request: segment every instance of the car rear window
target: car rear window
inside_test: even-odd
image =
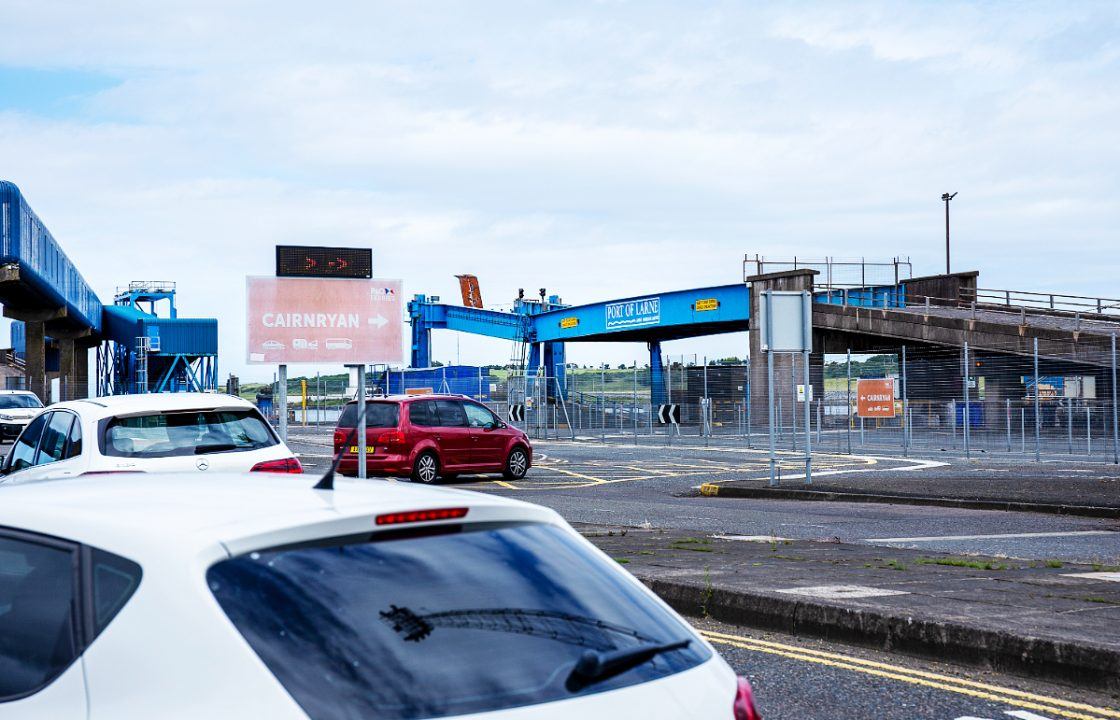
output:
[[[340,539],[312,545],[256,552],[217,563],[206,574],[212,593],[241,634],[312,720],[372,717],[400,720],[476,713],[559,700],[638,684],[678,673],[706,661],[711,655],[687,626],[580,539],[555,526],[539,524],[486,524]],[[691,643],[594,684],[572,689],[565,683],[577,660],[588,650],[602,652],[685,639]]]
[[[150,414],[113,418],[106,422],[100,435],[101,452],[109,456],[143,458],[156,458],[254,450],[275,445],[278,441],[257,411],[250,409],[229,409]]]
[[[380,428],[397,427],[399,415],[399,404],[392,402],[368,402],[366,406],[366,428]],[[355,428],[358,416],[357,403],[351,403],[346,405],[340,417],[338,427],[343,428]]]

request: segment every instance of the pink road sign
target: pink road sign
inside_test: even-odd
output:
[[[400,280],[247,277],[247,359],[250,364],[312,363],[333,364],[364,363],[400,363],[402,359],[402,288]]]

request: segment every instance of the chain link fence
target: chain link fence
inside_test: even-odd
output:
[[[1115,339],[1095,336],[1079,339],[1075,355],[1044,344],[1038,351],[1027,342],[1006,347],[958,348],[925,344],[860,349],[846,353],[815,353],[810,360],[811,390],[803,386],[803,358],[795,355],[775,356],[775,446],[786,451],[804,449],[805,403],[809,403],[808,431],[812,433],[814,449],[821,452],[937,456],[996,456],[1034,460],[1062,458],[1108,462],[1118,461]],[[651,403],[652,375],[648,366],[566,367],[520,375],[507,368],[461,368],[455,372],[381,371],[366,376],[370,394],[446,392],[474,398],[536,439],[623,441],[672,444],[678,437],[762,449],[768,445],[769,417],[764,356],[753,384],[751,362],[732,357],[716,360],[693,355],[665,357],[662,379],[664,403]],[[343,404],[353,398],[354,389],[336,377],[293,379],[287,384],[290,426],[335,425]],[[275,385],[255,394],[258,405],[275,420]],[[679,424],[663,421],[661,404],[678,406]]]

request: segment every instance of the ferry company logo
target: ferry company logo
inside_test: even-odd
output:
[[[370,289],[371,302],[396,302],[396,292],[395,288],[389,287],[374,287]]]

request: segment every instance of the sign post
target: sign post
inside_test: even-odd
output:
[[[769,409],[769,485],[778,485],[775,429],[774,353],[802,354],[804,363],[803,378],[805,387],[810,388],[810,356],[812,349],[812,299],[809,291],[777,291],[765,290],[760,293],[760,307],[763,335],[761,348],[767,355],[767,369]],[[810,403],[806,400],[804,407],[805,451],[804,455],[806,484],[812,484],[812,465],[811,412]],[[793,407],[794,418],[797,411],[796,402]]]
[[[366,389],[365,384],[366,368],[365,364],[346,366],[357,368],[357,416],[356,420],[355,441],[357,448],[357,477],[364,480],[367,476],[367,470],[366,407]],[[349,448],[344,447],[342,453],[348,452]]]
[[[287,445],[288,437],[287,396],[287,366],[284,362],[278,365],[278,375],[276,405],[278,410],[278,432],[282,441]]]

